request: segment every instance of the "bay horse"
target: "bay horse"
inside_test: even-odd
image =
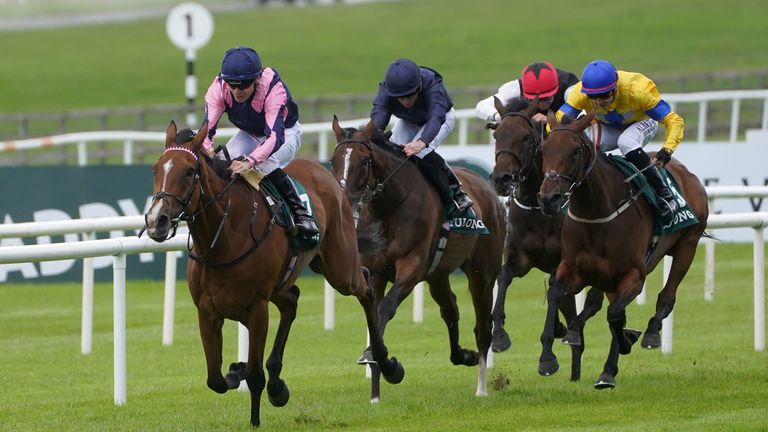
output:
[[[550,275],[550,285],[553,281],[555,270],[560,262],[561,234],[564,215],[560,212],[551,215],[543,214],[536,198],[544,176],[540,147],[545,134],[545,123],[533,122],[532,117],[536,113],[538,101],[530,102],[523,98],[514,98],[506,107],[499,99],[494,97],[495,106],[500,118],[498,124],[491,126],[495,143],[495,164],[490,178],[499,195],[509,197],[503,265],[497,281],[498,291],[492,314],[493,324],[492,350],[500,353],[512,346],[505,328],[505,300],[507,291],[513,279],[525,276],[534,267]],[[602,292],[593,289],[589,291],[583,313],[577,316],[574,296],[566,296],[559,305],[560,310],[569,325],[568,329],[557,320],[555,335],[571,346],[572,354],[571,381],[580,380],[581,359],[584,349],[583,327],[586,320],[600,310],[602,303]]]
[[[641,195],[632,183],[624,182],[624,176],[605,154],[599,152],[584,132],[594,118],[594,112],[569,122],[558,123],[551,111],[547,120],[551,131],[542,146],[543,169],[546,174],[539,191],[538,200],[546,214],[556,214],[567,202],[568,214],[563,223],[561,260],[557,268],[554,282],[547,291],[547,315],[541,338],[542,346],[539,370],[556,370],[557,360],[552,350],[557,307],[566,294],[576,294],[588,284],[603,291],[608,299],[607,319],[612,336],[611,346],[603,371],[594,385],[598,389],[615,387],[619,354],[628,355],[640,334],[638,330],[625,329],[627,305],[640,293],[647,274],[651,272],[666,254],[673,258],[669,276],[657,299],[656,314],[650,318],[641,346],[659,346],[662,321],[672,312],[678,287],[691,265],[700,238],[704,235],[708,216],[708,203],[705,189],[697,177],[675,158],[665,167],[677,183],[682,194],[678,201],[682,206],[686,201],[699,223],[662,235],[651,249],[655,218],[651,206],[646,199],[638,199]]]
[[[394,317],[398,307],[419,281],[426,280],[430,294],[437,304],[448,331],[451,362],[455,365],[478,366],[477,396],[487,396],[486,369],[486,356],[491,343],[491,311],[494,282],[500,269],[504,230],[504,212],[497,196],[487,181],[471,171],[460,168],[455,170],[464,190],[474,202],[473,208],[491,235],[449,233],[445,245],[438,245],[443,221],[443,207],[436,191],[425,179],[412,159],[407,157],[400,146],[391,142],[370,122],[361,130],[341,127],[335,115],[331,125],[338,141],[331,159],[333,174],[340,183],[353,207],[360,209],[358,226],[364,227],[379,224],[383,236],[388,242],[385,250],[376,255],[363,258],[363,264],[371,270],[371,284],[375,291],[379,317],[379,327],[382,335],[388,322]],[[475,314],[474,334],[477,351],[464,348],[459,344],[459,312],[448,276],[459,267],[466,274]],[[379,398],[376,372],[374,367],[371,399],[376,402]],[[433,261],[440,248],[443,254],[437,263]],[[388,281],[394,284],[385,294]]]
[[[295,318],[300,291],[295,282],[307,264],[320,273],[340,294],[356,296],[364,311],[371,340],[372,353],[388,382],[399,383],[405,374],[402,366],[394,357],[390,358],[379,329],[373,294],[359,260],[358,241],[351,209],[340,187],[330,172],[317,162],[300,159],[292,161],[284,170],[306,187],[320,230],[320,241],[310,249],[293,244],[286,229],[276,224],[263,195],[237,176],[226,180],[218,176],[202,146],[208,128],[206,123],[196,135],[189,129],[178,131],[173,121],[167,128],[165,150],[154,165],[153,200],[146,216],[147,233],[155,241],[162,242],[173,236],[180,220],[186,221],[193,241],[187,272],[189,290],[198,312],[199,328],[207,364],[207,386],[219,394],[238,387],[243,379],[247,382],[251,398],[250,424],[259,427],[261,394],[266,385],[269,401],[276,406],[286,405],[290,395],[287,385],[280,377],[284,350],[292,322]],[[247,363],[232,363],[226,376],[222,375],[222,328],[225,319],[235,320],[248,328],[249,350]],[[269,321],[269,301],[277,306],[280,316],[273,346],[266,363],[268,382],[262,367]]]

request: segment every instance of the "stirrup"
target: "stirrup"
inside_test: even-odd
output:
[[[313,220],[306,217],[296,217],[294,223],[295,226],[301,234],[310,236],[319,234],[319,230]]]
[[[473,202],[468,195],[464,194],[459,198],[454,200],[454,204],[455,204],[457,213],[461,213],[473,206]]]
[[[669,200],[658,196],[657,198],[658,206],[661,216],[666,216],[670,215],[674,213],[678,210],[677,202],[673,199]]]

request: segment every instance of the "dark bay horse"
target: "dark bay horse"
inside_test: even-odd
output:
[[[507,107],[495,97],[496,108],[500,116],[498,124],[493,126],[495,143],[495,164],[491,178],[498,194],[509,197],[509,207],[507,213],[507,233],[504,251],[504,264],[497,281],[498,291],[492,314],[493,322],[493,338],[492,347],[497,353],[506,350],[512,344],[504,327],[505,319],[504,312],[506,293],[513,279],[525,276],[534,267],[550,275],[550,285],[553,280],[555,270],[560,262],[561,234],[564,215],[560,213],[549,215],[542,213],[537,197],[544,175],[540,148],[545,132],[543,123],[533,123],[532,116],[536,113],[537,101],[530,103],[524,98],[513,99]],[[577,317],[574,296],[567,295],[558,306],[570,328],[567,333],[564,325],[557,320],[555,337],[566,337],[563,342],[571,345],[572,353],[571,381],[579,380],[582,354],[584,349],[583,334],[584,321],[599,311],[602,301],[602,292],[590,289],[583,313]]]
[[[677,288],[687,272],[695,255],[698,242],[705,230],[708,216],[708,204],[705,190],[699,179],[675,158],[665,167],[676,181],[686,202],[697,219],[698,223],[660,237],[655,247],[649,250],[654,234],[654,213],[646,199],[642,199],[633,184],[625,182],[623,175],[607,156],[597,150],[584,132],[594,117],[594,112],[574,121],[558,124],[552,112],[547,118],[551,131],[542,147],[545,178],[540,188],[539,201],[544,211],[550,214],[557,213],[567,201],[569,206],[568,215],[563,222],[561,259],[554,280],[547,293],[548,307],[542,338],[542,347],[539,370],[555,369],[558,361],[552,351],[557,307],[566,294],[576,294],[588,284],[603,291],[609,300],[607,318],[612,336],[611,347],[602,373],[595,384],[596,388],[615,388],[619,354],[626,355],[639,337],[640,331],[626,329],[626,307],[641,291],[646,277],[666,254],[673,257],[669,278],[658,296],[655,315],[649,320],[642,346],[658,346],[662,321],[673,310]]]
[[[288,403],[289,389],[280,377],[284,349],[292,322],[295,318],[300,291],[295,282],[307,264],[324,276],[331,285],[342,294],[356,296],[364,311],[371,340],[372,354],[389,382],[396,383],[402,381],[404,370],[396,359],[390,358],[379,330],[373,292],[368,284],[359,259],[357,237],[351,208],[334,177],[321,164],[307,160],[295,160],[284,170],[304,185],[311,200],[320,230],[320,242],[312,249],[297,247],[290,240],[286,230],[276,224],[263,196],[238,176],[226,181],[215,173],[201,145],[208,130],[205,124],[196,135],[188,129],[177,132],[176,124],[172,121],[167,129],[165,150],[154,166],[153,202],[146,216],[147,232],[152,239],[161,242],[173,236],[180,220],[187,221],[193,241],[187,273],[189,289],[198,311],[199,328],[207,363],[207,385],[219,394],[237,388],[243,378],[247,382],[251,398],[250,422],[254,427],[260,424],[260,398],[265,385],[270,402],[277,407]],[[232,363],[226,376],[222,376],[222,327],[225,319],[237,320],[249,330],[249,350],[247,363]],[[269,380],[265,378],[263,363],[268,326],[268,302],[277,305],[280,317],[272,350],[266,363]]]
[[[331,159],[334,174],[353,206],[360,209],[359,227],[381,224],[382,235],[388,242],[385,250],[375,256],[365,257],[362,263],[371,270],[371,284],[376,293],[381,334],[395,314],[398,307],[419,281],[426,280],[431,295],[440,308],[441,315],[448,329],[451,362],[455,365],[479,366],[476,394],[483,397],[487,394],[486,371],[486,356],[491,343],[491,311],[494,282],[500,270],[504,228],[504,213],[497,196],[488,183],[479,176],[466,169],[455,170],[465,190],[476,204],[472,207],[491,235],[449,233],[440,261],[432,263],[435,255],[444,246],[438,244],[443,216],[442,204],[434,188],[426,181],[414,162],[405,156],[401,146],[389,142],[371,121],[362,131],[352,128],[342,129],[335,116],[332,126],[338,142]],[[467,275],[475,314],[474,332],[477,351],[466,349],[459,344],[459,313],[455,296],[450,287],[449,276],[458,267]],[[373,375],[372,400],[379,397],[375,371]],[[385,294],[388,281],[394,284]]]

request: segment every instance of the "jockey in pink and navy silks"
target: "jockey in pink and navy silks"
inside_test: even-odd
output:
[[[453,130],[456,113],[440,74],[430,68],[421,66],[406,58],[400,58],[389,64],[386,71],[384,81],[380,82],[370,117],[378,129],[385,129],[394,115],[396,120],[392,128],[391,141],[404,147],[405,154],[409,157],[416,155],[419,168],[425,176],[435,187],[444,206],[449,208],[449,217],[460,214],[473,205],[472,201],[461,189],[461,183],[444,160],[435,150]]]
[[[314,221],[301,201],[292,183],[282,169],[295,158],[301,143],[301,128],[297,106],[288,89],[276,70],[262,65],[259,55],[251,48],[242,46],[228,50],[222,61],[221,71],[206,91],[204,121],[208,121],[209,131],[203,145],[209,154],[213,155],[213,141],[221,116],[226,113],[231,123],[239,129],[224,147],[227,151],[219,153],[219,159],[231,158],[230,168],[234,176],[252,168],[265,174],[265,179],[271,182],[286,201],[293,214],[295,226],[302,234],[313,235],[319,232]]]

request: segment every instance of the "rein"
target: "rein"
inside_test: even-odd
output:
[[[395,176],[405,164],[412,158],[408,156],[399,164],[397,168],[392,171],[383,181],[379,182],[375,178],[376,186],[372,189],[367,186],[367,190],[363,194],[358,205],[360,208],[373,200],[377,194],[383,190],[387,182]],[[338,142],[336,148],[343,144],[361,144],[371,151],[371,157],[373,154],[373,147],[369,141],[349,138]],[[345,185],[341,185],[343,189],[346,189]]]
[[[529,206],[522,204],[521,200],[523,199],[520,195],[519,185],[525,181],[534,169],[537,154],[540,152],[541,144],[543,140],[544,130],[542,129],[540,136],[534,133],[536,128],[532,120],[525,114],[515,111],[509,111],[502,115],[500,121],[507,117],[519,117],[525,120],[528,126],[528,137],[530,137],[531,145],[526,146],[526,156],[530,154],[529,158],[518,157],[518,155],[510,149],[504,148],[497,150],[495,154],[495,160],[498,161],[499,156],[503,154],[507,154],[516,159],[521,166],[515,173],[511,173],[512,179],[511,196],[518,207],[527,210],[540,210],[540,206]]]

